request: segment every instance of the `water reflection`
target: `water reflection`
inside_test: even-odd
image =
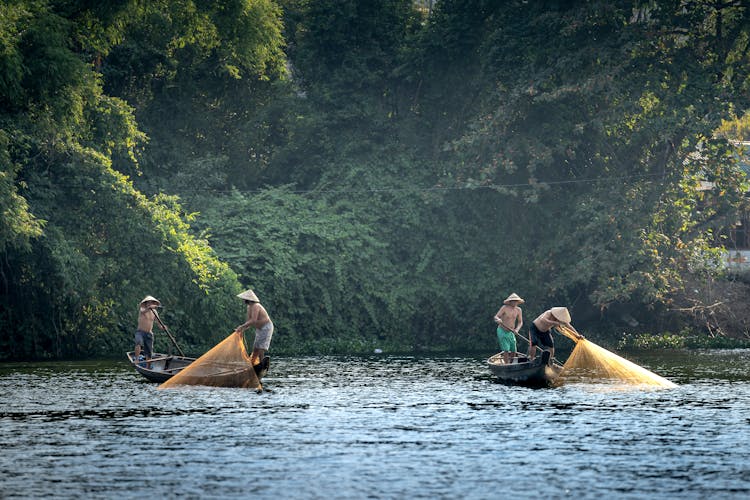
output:
[[[403,357],[275,359],[265,384],[274,391],[258,395],[249,390],[195,387],[160,392],[121,362],[22,364],[0,365],[0,488],[3,498],[52,496],[100,498],[150,496],[293,498],[445,498],[450,497],[497,498],[512,484],[519,496],[650,498],[746,497],[750,492],[750,439],[742,427],[750,423],[749,351],[699,351],[650,354],[634,353],[629,358],[681,385],[671,390],[647,390],[604,383],[575,383],[552,389],[533,390],[494,383],[481,358],[452,357],[434,358]]]

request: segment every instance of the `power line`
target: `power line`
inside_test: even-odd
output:
[[[647,179],[657,177],[663,177],[663,173],[648,174],[560,180],[544,181],[532,181],[523,183],[467,185],[459,186],[431,186],[379,187],[357,189],[347,188],[293,189],[286,191],[293,194],[356,194],[379,193],[418,192],[442,192],[533,188],[577,184],[592,184],[604,182],[609,183],[619,181]],[[206,188],[179,189],[171,193],[162,191],[149,193],[140,189],[138,190],[148,195],[161,194],[182,196],[186,194],[220,193],[260,194],[281,186],[272,186],[265,188],[246,189],[228,188]],[[71,189],[91,189],[92,185],[54,183],[55,187]]]
[[[354,189],[348,188],[289,190],[288,192],[294,194],[342,194],[408,192],[441,192],[475,190],[496,190],[501,189],[524,188],[577,184],[588,184],[629,180],[646,179],[656,177],[663,177],[662,173],[579,179],[574,179],[551,181],[537,181],[522,183],[453,186],[421,186],[370,188]],[[196,193],[226,193],[259,194],[265,192],[269,189],[204,188],[200,189],[179,190],[179,194]]]

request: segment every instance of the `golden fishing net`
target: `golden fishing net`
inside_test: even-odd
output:
[[[180,385],[202,385],[220,387],[236,387],[258,389],[261,385],[253,368],[250,358],[247,353],[242,337],[233,333],[177,374],[159,386],[159,388],[168,388]]]
[[[585,378],[601,378],[621,381],[628,384],[639,385],[646,385],[666,388],[677,387],[674,383],[597,345],[586,339],[580,339],[567,327],[556,327],[563,334],[576,342],[575,348],[564,365],[560,380],[566,380]]]

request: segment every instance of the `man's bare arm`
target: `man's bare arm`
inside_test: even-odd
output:
[[[517,314],[516,329],[514,330],[517,334],[523,325],[523,319],[522,310],[519,309],[518,316]]]

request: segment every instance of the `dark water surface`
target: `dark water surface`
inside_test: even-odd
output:
[[[274,358],[266,384],[274,392],[259,395],[249,390],[194,387],[159,391],[123,362],[0,364],[0,498],[74,497],[99,498],[476,498],[533,497],[626,498],[749,498],[750,490],[750,350],[682,352],[638,355],[630,358],[681,385],[675,390],[642,390],[605,383],[578,384],[536,390],[498,385],[491,380],[481,357]]]

